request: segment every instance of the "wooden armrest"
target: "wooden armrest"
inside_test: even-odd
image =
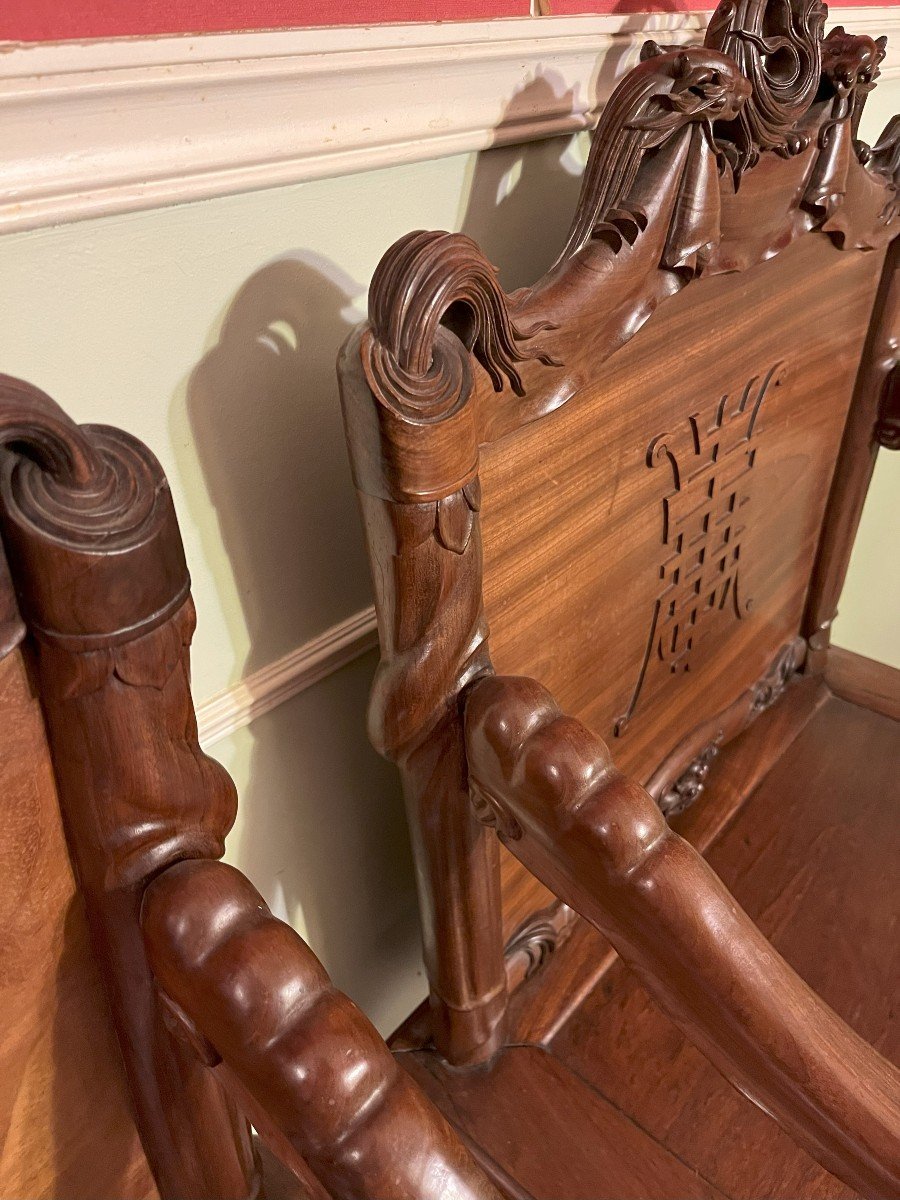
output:
[[[296,932],[272,915],[256,890],[237,869],[217,861],[193,860],[178,863],[153,880],[144,895],[142,918],[148,958],[161,989],[199,1052],[241,1103],[261,1135],[303,1177],[304,1163],[336,1200],[499,1200],[498,1194],[441,1115],[396,1062],[373,1026],[345,995],[335,989],[320,962]]]
[[[528,678],[484,676],[470,687],[464,708],[470,791],[479,817],[495,827],[507,847],[554,893],[601,930],[679,1028],[737,1088],[767,1112],[826,1168],[867,1196],[900,1196],[900,1074],[841,1020],[782,959],[699,854],[670,829],[647,791],[615,770],[606,744],[579,722],[563,715],[545,688]]]

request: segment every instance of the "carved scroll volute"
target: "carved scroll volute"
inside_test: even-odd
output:
[[[188,648],[194,624],[187,569],[171,497],[159,463],[140,442],[119,430],[97,426],[77,427],[50,398],[20,381],[0,376],[0,447],[0,516],[3,536],[24,619],[34,639],[43,706],[66,833],[127,1069],[143,1144],[164,1200],[207,1200],[212,1195],[237,1199],[252,1196],[259,1186],[246,1125],[193,1053],[167,1031],[146,960],[138,923],[145,883],[171,862],[186,857],[218,857],[235,814],[235,792],[227,773],[200,752],[188,680]]]
[[[496,387],[523,391],[518,363],[548,357],[526,342],[541,328],[517,329],[493,268],[471,239],[461,234],[417,232],[402,239],[383,257],[371,284],[369,325],[350,339],[340,361],[342,402],[354,476],[363,509],[379,621],[381,659],[370,703],[370,736],[380,752],[400,765],[416,855],[436,1044],[449,1060],[462,1064],[487,1059],[500,1044],[506,990],[500,917],[497,840],[474,819],[469,805],[458,697],[463,687],[490,666],[482,605],[478,465],[478,421],[473,394],[474,372],[483,370]]]

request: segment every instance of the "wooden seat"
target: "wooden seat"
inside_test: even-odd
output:
[[[519,1012],[522,1043],[504,1053],[489,1073],[449,1071],[432,1049],[400,1053],[398,1058],[435,1101],[534,1198],[574,1197],[726,1195],[742,1200],[851,1196],[857,1194],[818,1166],[764,1113],[735,1091],[659,1010],[620,960],[606,963],[600,937],[583,927],[556,951],[552,977],[534,976],[527,986],[546,1009],[554,992],[551,1019],[528,1029]],[[746,768],[723,760],[712,770],[705,794],[675,824],[686,837],[707,844],[706,857],[743,907],[788,961],[852,1028],[893,1062],[900,1063],[900,1031],[895,1002],[898,977],[897,899],[889,884],[900,860],[896,768],[900,750],[900,722],[835,697],[816,680],[802,680],[732,748],[741,759],[758,754],[760,737],[791,739],[765,777],[736,808],[727,773]]]
[[[829,634],[877,448],[898,445],[897,118],[873,149],[858,141],[859,118],[884,53],[884,40],[823,31],[824,7],[813,0],[739,0],[716,9],[702,49],[667,51],[651,43],[615,91],[597,126],[571,231],[554,266],[531,286],[507,296],[477,245],[462,234],[413,232],[387,251],[372,280],[368,322],[347,341],[339,365],[346,432],[369,547],[382,653],[370,709],[370,736],[401,769],[418,869],[431,999],[392,1039],[400,1060],[481,1152],[499,1188],[532,1196],[900,1194],[900,1090],[885,1022],[893,988],[883,944],[893,938],[896,839],[898,674],[831,656]],[[747,1118],[747,1100],[725,1098],[718,1072],[767,1114]]]

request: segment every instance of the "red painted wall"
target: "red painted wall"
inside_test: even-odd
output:
[[[582,0],[550,0],[551,11],[555,15],[568,15],[589,13],[628,13],[654,11],[667,12],[679,12],[711,9],[715,7],[717,0],[648,0]],[[833,5],[860,7],[872,6],[875,0],[832,0]],[[888,3],[900,4],[900,0],[888,0]]]
[[[0,41],[41,41],[180,33],[190,33],[385,22],[489,18],[529,14],[529,0],[0,0]]]
[[[463,19],[482,19],[529,14],[529,0],[0,0],[0,41],[41,41],[312,26]],[[547,6],[554,15],[585,13],[660,11],[686,11],[712,7],[715,0],[549,0]],[[842,0],[842,4],[863,6],[867,0]]]

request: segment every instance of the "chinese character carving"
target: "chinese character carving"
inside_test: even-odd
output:
[[[688,672],[710,613],[729,609],[738,620],[747,614],[753,601],[746,593],[741,568],[742,539],[746,526],[757,447],[754,436],[761,407],[770,388],[782,386],[785,363],[778,362],[762,375],[752,376],[739,395],[727,394],[713,405],[690,415],[681,432],[656,436],[647,448],[646,465],[652,469],[667,463],[672,473],[673,489],[662,501],[662,552],[659,568],[660,585],[652,616],[645,654],[628,709],[616,722],[615,735],[621,736],[633,716],[651,671],[661,671],[664,677]]]

